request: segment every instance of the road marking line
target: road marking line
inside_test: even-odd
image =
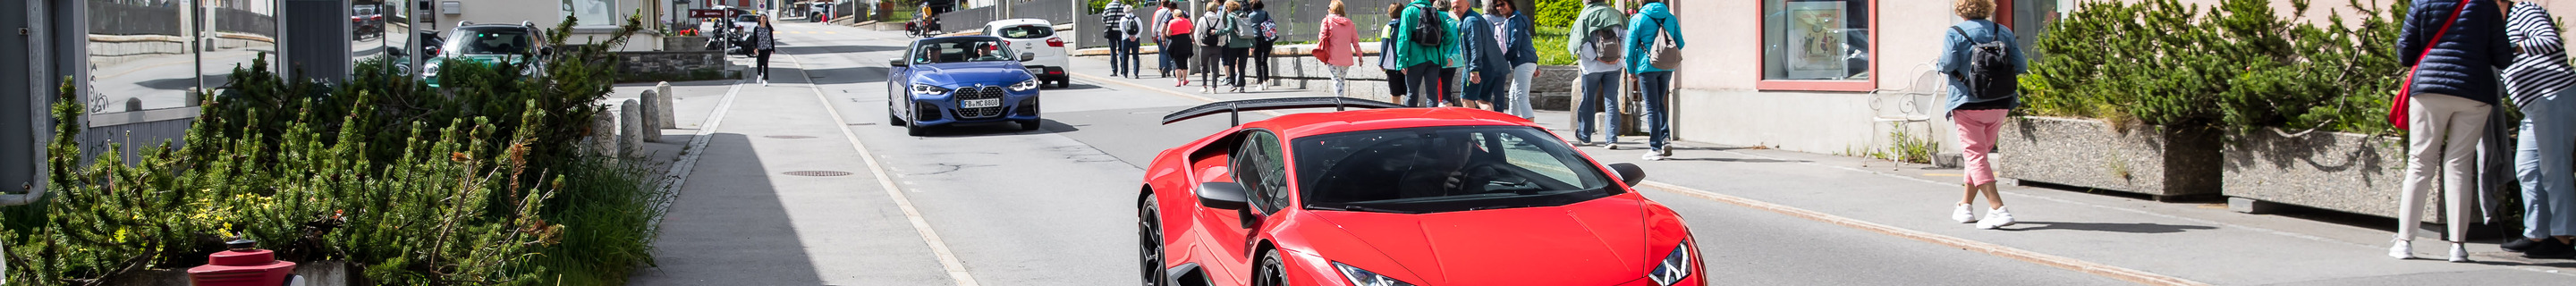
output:
[[[2155,285],[2210,285],[2201,282],[2126,268],[2091,262],[1988,243],[1890,226],[1853,219],[1782,205],[1711,192],[1655,181],[1645,181],[1640,187],[1656,189],[1666,192],[1705,199],[1751,208],[1888,235],[1979,252],[1995,256],[2137,283]]]
[[[662,192],[668,195],[662,199],[657,208],[665,211],[664,215],[657,215],[647,224],[654,228],[654,233],[659,233],[659,223],[667,213],[670,206],[677,201],[680,189],[689,175],[693,172],[693,167],[707,148],[711,137],[728,113],[742,87],[749,80],[737,80],[734,86],[730,88],[720,102],[691,139],[680,158],[666,173]]]
[[[913,228],[931,250],[955,284],[959,286],[979,286],[976,280],[944,242],[922,214],[909,200],[902,189],[888,173],[886,169],[866,147],[851,129],[849,123],[831,102],[825,92],[815,85],[808,83],[807,85],[822,103],[822,107],[831,114],[835,127],[843,133],[846,139],[860,156],[883,189],[894,201],[910,223]],[[807,73],[800,59],[792,53],[787,58],[800,74]]]
[[[1988,243],[1889,226],[1771,203],[1699,190],[1650,180],[1643,183],[1639,187],[1654,188],[1668,192],[1726,203],[1868,231],[1941,245],[1976,251],[1990,255],[2137,283],[2156,285],[2211,285],[2205,283],[2169,276],[2030,251]],[[1100,82],[1109,82],[1145,88],[1170,94],[1211,102],[1220,101],[1212,98],[1155,88],[1078,73],[1068,72],[1068,74]],[[1888,176],[1938,184],[1938,182],[1917,178],[1889,175]],[[1720,151],[1777,160],[1782,159],[1730,151]],[[1835,166],[1845,169],[1878,174],[1870,171]],[[2016,194],[2025,197],[2032,196]]]

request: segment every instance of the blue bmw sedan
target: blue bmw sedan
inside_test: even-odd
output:
[[[1040,82],[1021,64],[1030,56],[1014,52],[1005,39],[989,36],[961,36],[923,39],[912,42],[903,57],[889,60],[889,111],[891,124],[905,126],[910,135],[921,136],[927,128],[959,124],[1013,122],[1023,131],[1037,129],[1040,123],[1039,104]]]

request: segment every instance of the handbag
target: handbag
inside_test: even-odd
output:
[[[2410,67],[2406,77],[2398,88],[2397,94],[2392,102],[2387,119],[2395,128],[2402,131],[2409,129],[2407,121],[2411,97],[2412,82],[2420,68],[2424,56],[2429,56],[2429,52],[2437,45],[2447,31],[2465,9],[2473,0],[2464,0],[2458,4],[2450,18],[2444,22],[2442,29],[2437,31],[2434,37],[2429,39],[2424,50],[2419,53],[2418,62],[2415,67]]]
[[[1656,50],[1647,54],[1647,59],[1652,67],[1665,70],[1677,70],[1684,59],[1672,37],[1677,36],[1670,33],[1665,33],[1663,44],[1648,43],[1649,46]],[[1655,19],[1658,33],[1664,33],[1664,19]]]

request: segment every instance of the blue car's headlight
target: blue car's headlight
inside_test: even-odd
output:
[[[1012,91],[1026,91],[1039,88],[1041,83],[1036,79],[1033,78],[1013,85],[1008,88]]]
[[[1688,277],[1692,271],[1691,266],[1693,259],[1687,242],[1675,248],[1647,274],[1647,278],[1654,281],[1657,285],[1670,286]]]
[[[1407,283],[1362,269],[1336,262],[1331,263],[1352,285],[1363,286],[1413,286],[1414,284]]]
[[[911,92],[916,95],[938,95],[950,93],[952,89],[924,84],[916,84],[911,87]]]

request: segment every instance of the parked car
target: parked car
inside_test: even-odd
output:
[[[352,13],[350,18],[352,31],[355,38],[365,38],[371,36],[382,37],[381,33],[384,29],[384,17],[379,11],[379,7],[375,5],[354,5],[352,9]]]
[[[983,35],[1000,37],[1012,43],[1014,48],[1025,53],[1034,53],[1037,57],[1027,63],[1028,71],[1045,81],[1054,83],[1057,88],[1070,87],[1069,76],[1064,72],[1069,61],[1066,43],[1048,21],[1040,19],[1007,19],[987,23],[983,31]]]
[[[908,45],[903,57],[889,60],[888,105],[890,125],[905,126],[909,135],[922,136],[928,128],[960,124],[1014,122],[1023,131],[1038,129],[1041,119],[1039,109],[1040,81],[1022,65],[1032,55],[1015,50],[1003,38],[987,36],[957,36],[915,40]]]
[[[528,63],[537,63],[522,71],[525,75],[536,75],[544,73],[541,57],[552,55],[552,45],[544,41],[542,30],[527,21],[516,25],[500,24],[474,24],[470,22],[461,22],[455,27],[450,29],[436,55],[424,63],[425,81],[433,87],[441,87],[440,72],[442,68],[452,64],[513,65]]]
[[[1681,216],[1632,188],[1644,179],[1644,171],[1628,163],[1602,165],[1534,122],[1502,113],[1468,108],[1408,108],[1388,103],[1337,97],[1259,99],[1221,102],[1185,109],[1165,117],[1165,124],[1203,116],[1293,108],[1339,108],[1364,110],[1290,114],[1242,124],[1156,154],[1136,195],[1142,285],[1707,285],[1698,248]]]

